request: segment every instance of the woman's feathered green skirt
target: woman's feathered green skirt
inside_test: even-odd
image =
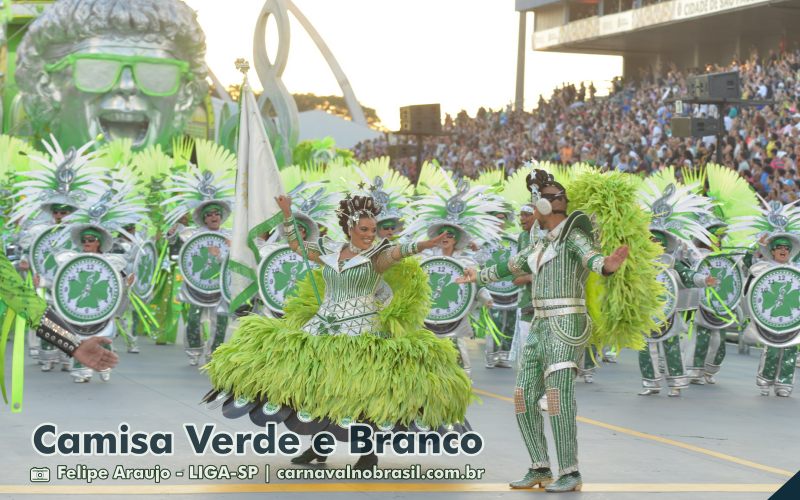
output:
[[[465,421],[466,409],[472,399],[471,382],[457,362],[458,355],[451,342],[421,328],[429,306],[430,292],[427,277],[415,259],[405,259],[383,274],[383,278],[393,290],[393,300],[379,312],[380,331],[387,336],[311,335],[301,329],[318,309],[309,278],[298,286],[298,295],[289,300],[283,320],[252,316],[242,318],[233,338],[214,352],[212,360],[205,368],[214,388],[206,397],[206,401],[224,402],[223,413],[232,418],[249,414],[254,423],[283,422],[294,432],[311,433],[327,430],[340,437],[349,422],[368,422],[385,429],[461,428]],[[323,287],[324,283],[319,272],[315,271],[316,285]]]

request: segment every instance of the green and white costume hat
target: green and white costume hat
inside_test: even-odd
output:
[[[485,196],[486,186],[470,186],[466,180],[460,179],[456,184],[448,174],[443,187],[430,186],[431,193],[410,203],[409,208],[415,217],[403,233],[414,238],[427,237],[432,238],[439,234],[440,230],[447,226],[454,228],[459,234],[455,248],[461,250],[473,239],[484,242],[497,241],[501,235],[501,229],[497,223],[497,218],[491,213],[503,211],[504,207],[493,197]]]
[[[88,150],[94,145],[94,141],[87,143],[77,150],[73,147],[64,152],[53,136],[51,136],[52,143],[41,141],[50,158],[31,153],[30,157],[39,167],[23,173],[26,179],[19,183],[18,200],[11,218],[12,222],[23,222],[43,212],[50,214],[54,206],[65,205],[77,209],[85,205],[88,200],[102,193],[104,186],[101,180],[105,172],[91,164],[97,154]]]
[[[693,238],[709,246],[713,245],[711,235],[700,220],[713,218],[711,203],[707,198],[692,193],[693,186],[678,186],[669,183],[662,191],[655,182],[648,179],[639,191],[641,205],[652,213],[650,228],[651,232],[661,233],[667,239],[666,251],[672,254],[678,247],[678,240],[682,240],[691,246]]]
[[[185,214],[190,213],[195,224],[199,227],[204,226],[204,209],[216,204],[222,213],[222,223],[231,215],[234,185],[232,180],[219,177],[209,170],[201,171],[195,167],[190,167],[186,174],[178,174],[173,177],[171,187],[165,189],[171,196],[161,204],[163,205],[177,204],[166,215],[166,224],[171,225],[179,221]]]
[[[307,226],[310,230],[306,237],[317,239],[321,232],[320,226],[324,226],[327,236],[335,239],[342,236],[335,211],[343,195],[334,189],[327,173],[327,168],[316,165],[312,165],[304,167],[293,165],[280,170],[282,184],[292,199],[292,206],[293,214],[298,222]],[[283,236],[283,227],[279,226],[277,235]]]
[[[170,197],[161,203],[163,207],[174,206],[166,215],[165,222],[170,226],[178,221],[186,214],[191,214],[194,223],[201,228],[204,224],[204,210],[211,205],[217,205],[222,212],[222,224],[231,214],[235,189],[234,181],[237,164],[236,158],[230,151],[211,141],[196,139],[192,141],[179,141],[173,155],[176,164],[186,164],[185,172],[172,174],[170,186],[165,190]],[[192,149],[196,152],[197,165],[188,162]]]
[[[288,194],[292,200],[292,213],[298,224],[306,227],[306,241],[317,241],[320,236],[319,224],[323,225],[329,230],[338,227],[335,211],[337,207],[337,198],[334,194],[327,191],[323,183],[302,183],[290,190]],[[280,236],[284,237],[284,228],[281,224],[278,229]]]
[[[800,252],[800,199],[785,205],[777,201],[767,201],[761,198],[763,206],[759,215],[750,217],[742,217],[730,226],[732,230],[748,231],[759,243],[763,255],[770,255],[773,240],[781,238],[788,240],[791,244],[790,261],[794,259]]]
[[[81,248],[81,236],[88,231],[100,234],[101,244],[100,248],[103,253],[110,251],[113,244],[113,235],[118,232],[133,242],[135,238],[124,227],[140,222],[147,215],[142,196],[134,195],[134,180],[130,178],[124,181],[118,181],[100,196],[90,201],[87,206],[68,216],[64,219],[64,223],[68,224],[65,231],[76,248]]]

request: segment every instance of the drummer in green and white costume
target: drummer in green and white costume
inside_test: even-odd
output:
[[[24,274],[37,269],[29,260],[31,249],[40,237],[47,238],[46,232],[61,226],[64,218],[73,213],[90,198],[98,195],[105,188],[100,181],[103,173],[90,164],[96,154],[88,150],[95,144],[90,142],[78,149],[72,148],[64,152],[53,136],[50,143],[42,141],[43,146],[50,156],[29,154],[32,168],[18,173],[24,180],[9,220],[20,227],[19,242],[22,256],[16,267]],[[45,341],[41,341],[41,352],[39,352],[39,340],[31,329],[29,333],[29,354],[40,358],[42,371],[50,371],[61,360],[65,370],[69,364],[68,359]],[[51,245],[52,250],[51,257],[44,261],[44,269],[53,269],[52,255],[63,249]],[[42,291],[49,300],[49,294],[44,284],[38,286]]]
[[[797,323],[798,309],[797,288],[792,288],[797,281],[797,272],[778,271],[777,280],[772,280],[768,275],[778,267],[800,269],[797,258],[800,253],[800,207],[797,202],[784,205],[776,201],[768,202],[762,199],[763,206],[757,216],[740,218],[730,228],[741,230],[751,230],[758,242],[759,249],[750,270],[750,278],[746,287],[745,311],[751,318],[750,327],[765,346],[759,364],[756,382],[763,396],[768,396],[772,387],[777,397],[788,397],[793,389],[795,369],[798,347],[796,341],[799,331],[791,326]]]
[[[465,267],[476,267],[477,263],[472,256],[474,252],[468,249],[469,236],[464,229],[456,225],[441,225],[431,227],[428,233],[430,238],[445,234],[438,247],[423,252],[424,257],[444,256],[456,259]],[[470,320],[471,316],[479,307],[492,307],[492,296],[486,288],[481,287],[478,291],[468,310],[467,314],[459,321],[457,326],[445,335],[436,332],[436,328],[431,325],[427,325],[437,336],[451,338],[459,352],[461,365],[469,377],[471,374],[471,363],[466,339],[472,339],[475,335]]]
[[[74,248],[80,248],[81,252],[69,251],[59,253],[56,257],[59,268],[79,253],[87,253],[106,254],[106,258],[111,262],[117,272],[123,274],[127,266],[127,260],[122,256],[108,253],[112,246],[113,237],[107,230],[98,225],[83,225],[73,228],[70,232]],[[73,358],[70,367],[70,373],[75,383],[85,383],[91,381],[94,370],[85,366]],[[92,335],[92,337],[102,337],[114,340],[118,332],[115,321],[116,317],[110,320],[102,330]],[[101,380],[106,381],[110,379],[111,369],[100,371]],[[125,283],[129,286],[133,284],[135,275],[131,274],[126,277]],[[120,315],[124,314],[125,306],[123,303],[118,310]],[[112,344],[103,344],[104,348],[113,351]]]
[[[81,254],[101,254],[122,280],[118,292],[121,299],[104,322],[80,328],[76,325],[76,329],[82,330],[85,337],[104,337],[112,339],[118,334],[116,320],[123,315],[126,309],[127,287],[133,285],[136,276],[132,273],[128,273],[128,261],[124,255],[109,253],[113,245],[112,231],[119,231],[126,235],[124,227],[137,222],[143,218],[145,210],[140,197],[132,195],[134,184],[131,178],[124,183],[116,185],[95,199],[88,202],[86,208],[77,211],[64,219],[64,223],[68,225],[64,236],[70,239],[74,247],[81,250],[61,252],[55,258],[59,268],[56,274],[56,282],[52,288],[53,302],[63,301],[65,297],[56,298],[65,287],[58,281],[61,269],[66,265],[71,265],[73,258]],[[82,365],[73,358],[70,370],[74,382],[80,383],[90,382],[94,371]],[[110,293],[108,283],[105,288],[89,287],[90,296],[94,293]],[[100,372],[101,380],[108,381],[110,377],[110,370]],[[70,281],[68,289],[72,290],[74,281]],[[104,346],[111,349],[111,343]],[[70,319],[64,316],[65,322]],[[90,281],[82,285],[88,286]],[[133,235],[127,234],[132,240]]]
[[[774,389],[775,395],[781,397],[788,397],[793,389],[797,357],[800,346],[795,345],[781,348],[765,345],[759,364],[757,375],[757,384],[761,389],[761,396],[769,395],[770,386]],[[765,259],[753,265],[751,273],[755,278],[772,267],[779,265],[786,266],[793,266],[800,269],[800,264],[793,260],[800,252],[800,235],[788,234],[782,234],[768,238],[765,245],[769,250]]]
[[[627,247],[620,247],[610,256],[604,257],[594,244],[592,222],[579,210],[566,217],[567,194],[563,187],[544,171],[536,169],[528,184],[536,201],[536,218],[548,232],[546,238],[507,261],[477,272],[469,269],[462,282],[477,280],[479,285],[502,279],[506,276],[534,275],[532,286],[534,317],[525,347],[515,390],[515,412],[532,464],[524,478],[511,483],[511,488],[527,488],[552,482],[542,415],[538,407],[539,398],[546,394],[560,470],[560,479],[546,487],[547,491],[557,492],[579,490],[583,482],[578,471],[577,448],[576,404],[574,394],[574,380],[578,359],[591,333],[591,325],[585,303],[586,282],[590,272],[609,275],[616,271],[627,257]]]
[[[200,357],[205,355],[207,360],[217,347],[224,342],[229,319],[223,305],[218,303],[210,307],[204,307],[194,303],[190,296],[193,292],[184,280],[179,295],[179,300],[189,303],[184,340],[184,348],[190,360],[190,365],[195,366],[199,364]],[[179,236],[180,240],[184,243],[197,234],[209,232],[222,234],[226,240],[230,240],[230,231],[220,228],[230,214],[230,206],[226,201],[218,200],[202,202],[193,212],[193,218],[198,227],[184,230]],[[209,252],[210,256],[222,264],[222,249],[215,247],[210,247]],[[208,325],[209,338],[203,343],[203,332],[204,324]]]
[[[691,383],[699,385],[716,383],[715,375],[719,372],[726,354],[725,331],[712,323],[706,316],[710,314],[699,307],[695,313],[694,333],[687,347],[687,364],[686,371]],[[705,228],[717,238],[721,247],[727,225],[722,221],[715,218],[709,218],[704,221]],[[702,242],[695,240],[695,247],[699,253],[699,263],[714,250]],[[736,316],[736,324],[743,319],[737,306],[736,311],[732,311]],[[726,318],[714,318],[714,320],[723,320]]]
[[[642,384],[644,388],[638,395],[646,396],[660,394],[660,380],[663,374],[666,378],[670,397],[680,396],[680,390],[687,387],[689,382],[686,378],[680,344],[680,334],[688,328],[683,320],[682,310],[678,310],[674,315],[669,328],[676,332],[662,341],[649,341],[646,347],[639,354],[639,364],[642,377]],[[716,280],[712,277],[696,273],[685,261],[676,260],[675,255],[681,253],[675,236],[668,231],[653,229],[652,234],[652,240],[662,245],[664,252],[660,260],[666,266],[675,270],[684,289],[679,289],[679,295],[684,294],[686,289],[697,289],[716,284]],[[663,358],[666,372],[662,374],[659,367],[659,358]],[[683,298],[684,302],[695,302],[691,299]]]
[[[485,186],[471,186],[463,178],[456,183],[445,173],[447,181],[444,185],[434,189],[432,193],[412,202],[409,211],[414,217],[403,236],[412,240],[426,236],[431,239],[444,235],[437,246],[424,252],[425,257],[443,256],[453,258],[466,268],[477,266],[474,252],[471,248],[471,243],[479,236],[485,241],[495,241],[500,238],[499,226],[496,218],[491,212],[500,210],[501,206],[495,197],[484,196]],[[461,365],[469,376],[471,373],[471,364],[467,347],[467,340],[475,335],[469,318],[481,307],[491,307],[492,298],[488,290],[481,287],[468,307],[466,314],[455,322],[438,325],[426,323],[426,327],[442,338],[450,338],[459,350]]]
[[[516,327],[516,308],[510,309],[493,303],[490,310],[490,315],[501,336],[498,343],[493,335],[486,334],[484,348],[485,368],[511,368],[509,357]],[[491,211],[490,214],[496,218],[499,231],[504,234],[508,229],[513,218],[513,213],[510,205],[506,202],[498,200],[504,210]],[[476,258],[481,266],[485,265],[494,252],[498,249],[499,241],[485,242],[476,254]]]
[[[647,180],[640,192],[640,201],[653,215],[650,228],[652,240],[660,244],[664,251],[658,260],[668,269],[672,269],[677,275],[678,296],[676,309],[671,318],[664,318],[665,324],[660,332],[643,332],[648,343],[639,353],[639,364],[644,389],[638,395],[645,396],[660,394],[661,376],[666,378],[670,397],[679,397],[681,389],[688,387],[689,383],[686,377],[680,342],[680,337],[687,329],[682,312],[696,309],[699,305],[699,289],[717,284],[713,277],[695,272],[688,261],[689,252],[693,247],[691,240],[695,238],[710,245],[710,233],[698,222],[701,215],[710,216],[711,206],[709,200],[691,192],[692,186],[680,186],[670,183],[662,190],[653,181]],[[667,373],[660,373],[661,358]]]
[[[166,215],[166,224],[173,225],[189,213],[194,227],[184,228],[177,233],[177,243],[181,248],[179,256],[181,269],[186,275],[195,272],[195,276],[184,276],[177,298],[189,307],[185,317],[184,349],[192,366],[198,366],[204,354],[207,361],[215,349],[225,341],[229,316],[219,288],[220,280],[214,281],[214,276],[205,276],[209,269],[220,269],[227,255],[231,232],[221,227],[231,215],[234,189],[231,167],[236,161],[230,160],[219,165],[205,165],[216,167],[216,171],[189,166],[185,173],[173,175],[170,179],[172,183],[167,190],[173,196],[162,202],[162,206],[175,206]],[[206,261],[206,265],[196,266],[195,260],[199,263]],[[211,233],[208,239],[203,240],[202,235]],[[193,243],[193,248],[187,247],[187,243]],[[205,345],[203,335],[207,335]],[[187,254],[187,250],[191,250],[192,254]],[[190,279],[195,286],[189,284]]]
[[[334,227],[338,225],[335,212],[338,195],[328,191],[322,182],[301,182],[289,191],[292,202],[292,210],[297,228],[299,239],[306,243],[320,246],[324,244],[319,225]],[[256,241],[256,245],[259,249],[259,263],[263,262],[266,258],[285,247],[286,231],[284,226],[280,225],[266,240]],[[296,263],[292,268],[291,273],[296,273],[285,288],[281,289],[284,299],[289,299],[293,294],[302,273],[307,266],[301,262],[299,269]],[[265,316],[279,318],[281,313],[273,310],[258,297],[257,301],[258,305],[255,312]],[[310,264],[311,268],[316,268],[316,264]],[[292,187],[284,183],[285,188]]]

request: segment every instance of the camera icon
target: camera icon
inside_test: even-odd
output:
[[[35,467],[30,469],[30,482],[50,482],[50,469],[46,467],[37,468]]]

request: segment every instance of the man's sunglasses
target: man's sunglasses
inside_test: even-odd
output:
[[[85,237],[81,238],[81,243],[94,243],[98,241],[99,240],[95,237],[88,236],[90,237]]]

